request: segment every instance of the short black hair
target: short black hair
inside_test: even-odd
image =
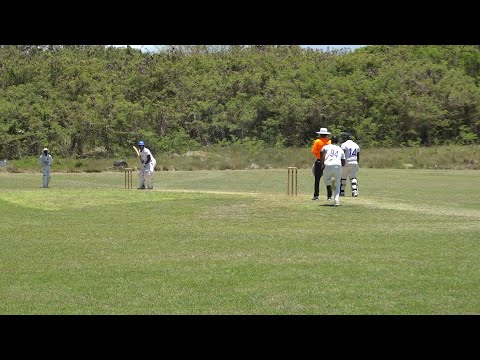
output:
[[[332,136],[331,139],[331,143],[334,144],[338,144],[338,137],[336,136]]]

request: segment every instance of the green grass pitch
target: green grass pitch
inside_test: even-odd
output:
[[[41,173],[0,174],[0,314],[480,314],[480,171],[457,171],[363,169],[358,172],[359,198],[341,197],[341,207],[327,205],[325,185],[322,178],[320,201],[312,202],[313,178],[310,169],[298,169],[298,196],[287,196],[287,170],[213,171],[155,172],[153,191],[124,190],[123,173],[53,173],[49,189],[41,189]],[[134,173],[134,189],[138,181]]]

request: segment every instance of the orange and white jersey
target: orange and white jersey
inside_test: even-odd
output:
[[[346,142],[342,143],[341,147],[344,151],[345,155],[346,164],[358,164],[358,160],[357,162],[359,151],[360,153],[360,147],[356,143],[351,140],[347,140]]]
[[[311,151],[314,156],[318,159],[320,159],[321,155],[321,151],[323,147],[323,146],[327,145],[331,143],[331,140],[326,138],[319,138],[315,140]]]
[[[322,149],[322,153],[325,153],[324,160],[324,164],[325,166],[336,165],[342,165],[341,163],[341,159],[345,159],[345,154],[341,147],[335,144],[327,144],[329,145],[325,145]]]

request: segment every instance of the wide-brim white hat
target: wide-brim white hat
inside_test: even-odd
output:
[[[319,132],[316,132],[317,134],[322,135],[329,135],[332,133],[328,132],[327,128],[321,128]]]
[[[44,150],[49,151],[48,148],[45,148],[41,151],[46,151]]]

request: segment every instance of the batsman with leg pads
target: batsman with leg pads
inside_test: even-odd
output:
[[[139,141],[138,143],[140,159],[141,161],[141,166],[139,172],[139,185],[138,189],[149,189],[149,190],[153,189],[152,178],[156,163],[156,161],[149,149],[145,147],[144,141]]]
[[[345,154],[345,165],[342,169],[342,174],[340,196],[345,196],[346,185],[348,177],[350,179],[351,187],[351,194],[354,198],[358,196],[358,188],[357,173],[359,169],[360,153],[360,149],[359,145],[350,139],[351,135],[347,132],[342,134],[342,138],[344,141],[341,146],[341,147]]]

